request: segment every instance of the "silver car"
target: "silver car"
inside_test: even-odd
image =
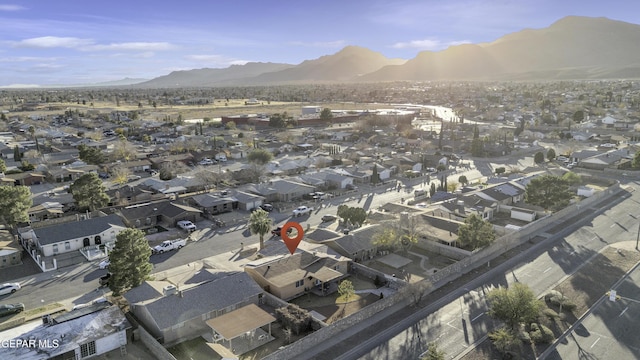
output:
[[[1,285],[0,286],[0,295],[12,294],[16,292],[18,289],[19,291],[21,287],[19,283],[6,283]]]

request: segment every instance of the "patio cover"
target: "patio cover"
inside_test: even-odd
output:
[[[411,263],[413,261],[411,260],[396,254],[392,253],[377,259],[377,261],[382,263],[393,268],[398,269],[403,267]]]
[[[236,310],[212,319],[207,320],[206,324],[225,339],[230,340],[255,329],[276,321],[275,317],[274,317],[254,304],[250,304],[248,305]]]
[[[325,267],[323,267],[316,272],[311,275],[324,283],[328,282],[332,280],[337,279],[343,276],[343,274],[335,270]]]

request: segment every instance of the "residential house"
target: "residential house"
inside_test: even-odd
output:
[[[29,222],[34,222],[43,221],[48,219],[61,217],[64,213],[64,207],[61,203],[57,202],[43,202],[43,203],[33,206],[28,210]]]
[[[6,173],[5,178],[9,179],[13,179],[15,185],[21,185],[26,186],[37,185],[41,184],[45,181],[45,177],[46,177],[43,173],[39,172],[23,172],[25,173],[7,174]]]
[[[151,169],[152,164],[149,159],[142,159],[133,161],[113,163],[108,166],[110,171],[116,168],[123,168],[127,169],[132,172],[144,172]]]
[[[117,215],[112,214],[107,216],[98,217],[71,222],[62,223],[38,228],[32,230],[26,234],[21,234],[22,238],[29,237],[29,244],[39,249],[44,256],[52,256],[58,254],[70,252],[94,245],[103,245],[115,242],[117,234],[126,228],[123,222]]]
[[[487,188],[481,190],[476,193],[481,198],[498,203],[498,211],[500,205],[510,205],[518,203],[524,200],[525,190],[522,188],[511,183],[505,183]]]
[[[106,194],[111,198],[110,204],[117,206],[126,206],[139,203],[162,199],[168,197],[164,194],[154,194],[152,191],[143,189],[140,186],[124,185],[117,188],[113,188],[106,191]]]
[[[147,229],[152,228],[158,225],[162,225],[166,227],[174,227],[178,221],[187,220],[196,223],[200,217],[203,211],[187,205],[183,205],[168,201],[159,201],[161,202],[147,203],[125,207],[117,211],[125,223],[134,228],[141,229]]]
[[[291,202],[302,198],[306,194],[315,191],[315,187],[295,181],[284,179],[280,179],[278,180],[273,180],[266,184],[258,184],[247,187],[247,191],[257,194],[265,198],[267,202],[273,202],[277,201],[284,202]]]
[[[8,231],[4,230],[0,230],[0,269],[16,265],[22,264],[22,249],[17,243],[14,239],[14,236]]]
[[[36,343],[32,346],[0,346],[0,359],[24,359],[37,360],[60,359],[77,359],[94,358],[101,356],[113,350],[122,349],[127,343],[127,333],[132,327],[118,306],[107,303],[100,303],[85,308],[72,311],[55,317],[47,316],[42,319],[44,323],[19,335],[12,329],[13,334],[17,334],[13,339],[27,341],[33,338]],[[10,344],[11,338],[6,338],[0,333],[4,343]]]
[[[216,215],[222,213],[230,212],[239,207],[239,203],[237,199],[229,196],[225,196],[209,193],[207,194],[200,194],[192,196],[188,201],[195,207],[203,211],[203,216],[208,217],[208,215]],[[247,194],[252,197],[263,198],[255,195]],[[249,204],[244,202],[243,206],[247,206]],[[248,203],[252,203],[251,199]],[[244,196],[240,195],[243,199]]]
[[[259,304],[262,298],[263,290],[245,272],[225,273],[214,273],[202,269],[199,274],[203,281],[185,281],[184,285],[177,287],[167,281],[146,281],[141,285],[128,291],[123,295],[129,304],[131,311],[148,331],[164,345],[168,346],[200,336],[209,331],[206,321],[250,304]]]
[[[268,256],[245,265],[245,272],[251,276],[264,290],[286,301],[292,299],[310,291],[323,296],[337,291],[338,282],[348,275],[349,259],[338,254],[334,255],[315,251],[313,253],[298,248],[293,255],[282,255]],[[277,246],[284,248],[284,244],[278,242]],[[282,254],[281,248],[274,252]]]
[[[362,227],[349,232],[349,234],[333,238],[322,242],[340,254],[351,259],[356,262],[362,262],[373,258],[377,253],[378,247],[374,244],[372,240],[375,234],[380,231],[380,225],[377,224],[373,225]]]

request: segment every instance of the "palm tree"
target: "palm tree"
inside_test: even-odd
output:
[[[248,223],[251,233],[259,235],[260,239],[260,250],[264,248],[264,235],[268,233],[272,226],[272,219],[268,217],[268,212],[261,209],[257,209],[251,213],[250,218]]]

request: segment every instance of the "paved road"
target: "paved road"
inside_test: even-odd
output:
[[[556,348],[551,350],[546,358],[543,353],[541,358],[553,360],[560,359],[640,359],[640,324],[637,320],[640,313],[640,267],[636,267],[628,276],[621,281],[619,285],[613,287],[619,298],[614,302],[604,295],[601,300],[592,307],[592,312],[586,316],[582,322],[562,341],[557,342]]]
[[[574,219],[551,226],[543,236],[548,240],[540,242],[534,251],[512,259],[492,271],[471,282],[464,288],[448,295],[441,301],[426,308],[417,315],[396,322],[390,327],[380,328],[371,323],[363,324],[364,328],[358,328],[359,333],[354,331],[338,340],[328,342],[307,352],[304,358],[325,359],[348,359],[417,358],[428,342],[437,341],[449,356],[455,356],[470,347],[493,327],[493,322],[485,313],[487,309],[483,294],[493,287],[519,281],[526,283],[537,293],[541,294],[580,268],[590,258],[608,244],[635,238],[638,220],[628,214],[635,214],[640,195],[635,191],[625,197],[618,196],[590,209],[592,217],[577,215]]]

